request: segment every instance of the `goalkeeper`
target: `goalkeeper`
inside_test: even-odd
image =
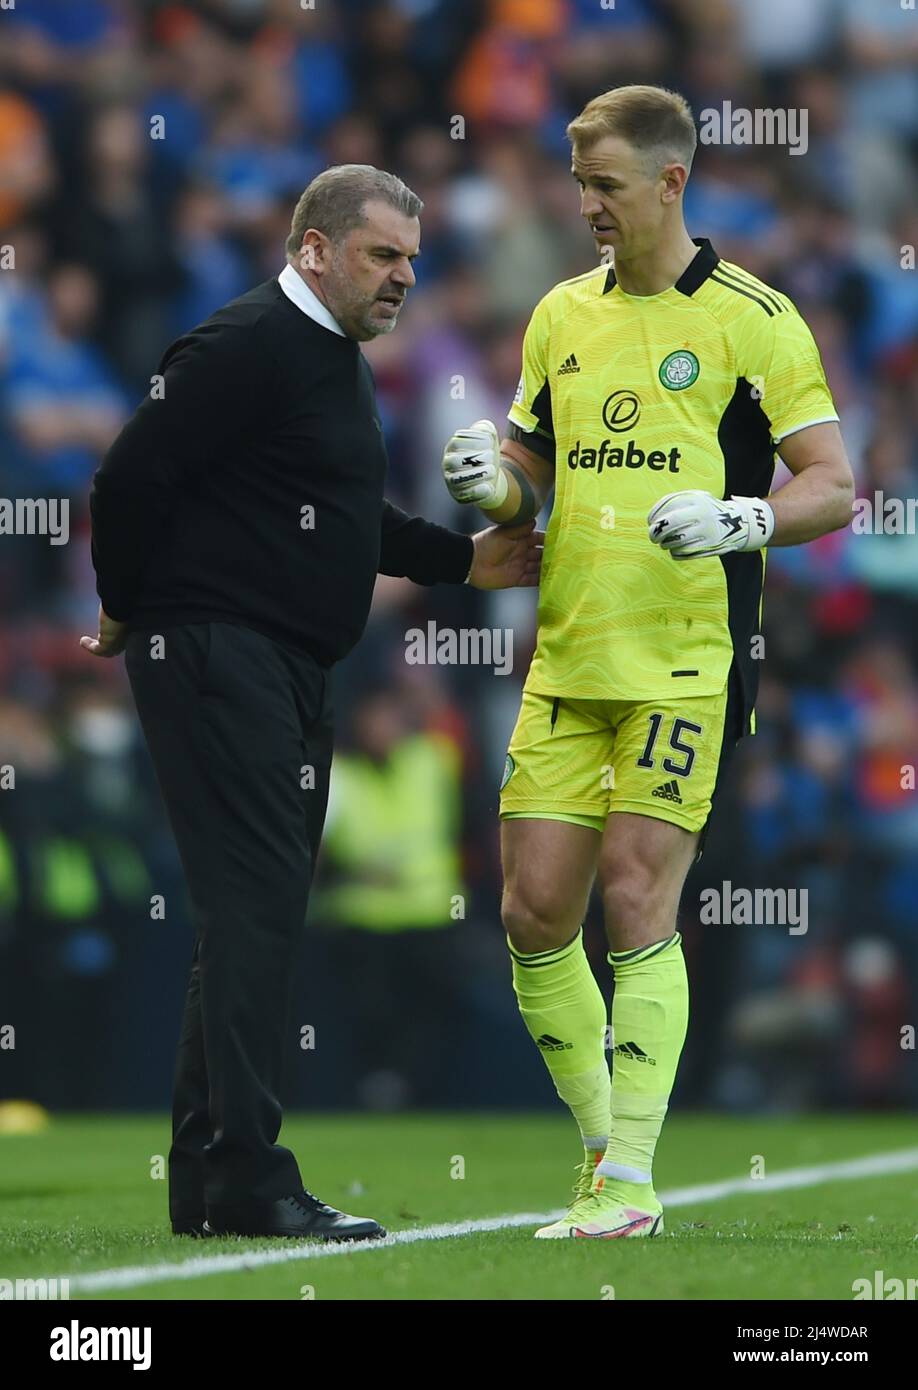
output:
[[[515,525],[535,516],[555,489],[542,566],[537,643],[501,783],[503,915],[520,1013],[580,1131],[584,1153],[566,1216],[536,1233],[541,1238],[649,1236],[663,1232],[663,1214],[653,1184],[653,1161],[687,1028],[688,988],[676,915],[685,875],[698,855],[721,769],[740,736],[753,732],[765,546],[802,544],[848,523],[854,483],[813,335],[787,297],[686,233],[682,199],[697,142],[692,114],[682,96],[653,86],[625,86],[596,97],[567,128],[582,208],[604,262],[550,290],[536,307],[524,338],[522,375],[503,440],[492,423],[482,420],[451,438],[442,462],[447,486],[457,502],[478,504],[494,522]],[[606,1005],[583,950],[582,921],[594,877],[602,899],[614,982],[611,1074],[604,1052]],[[794,477],[771,497],[776,449]]]

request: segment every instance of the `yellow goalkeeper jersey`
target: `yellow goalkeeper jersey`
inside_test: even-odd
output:
[[[708,240],[695,240],[700,250],[674,287],[653,296],[625,294],[605,264],[554,287],[535,308],[524,339],[522,376],[510,411],[511,435],[555,464],[555,498],[546,537],[539,601],[537,646],[525,687],[534,692],[575,699],[641,699],[718,693],[724,685],[735,652],[743,681],[747,721],[757,685],[750,641],[759,628],[765,551],[679,561],[648,540],[647,513],[663,495],[688,489],[703,489],[717,496],[767,496],[773,477],[776,445],[785,436],[814,423],[838,420],[814,338],[790,300],[738,266],[720,259]]]

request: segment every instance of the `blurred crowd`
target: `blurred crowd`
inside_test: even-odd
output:
[[[888,0],[322,0],[19,0],[0,20],[0,496],[70,500],[70,544],[4,533],[0,545],[0,1022],[19,1019],[17,1050],[4,1061],[4,1091],[55,1105],[164,1105],[192,939],[183,888],[120,662],[94,662],[76,644],[96,621],[86,493],[99,458],[147,388],[165,344],[226,301],[281,270],[292,207],[309,178],[331,163],[364,162],[396,171],[425,201],[417,282],[395,333],[368,344],[390,456],[390,499],[453,527],[473,528],[441,487],[439,455],[452,430],[481,416],[503,421],[519,376],[521,337],[534,304],[553,283],[589,268],[595,255],[569,171],[565,125],[597,91],[630,81],[678,88],[695,108],[793,106],[809,113],[806,154],[768,146],[700,145],[685,204],[689,231],[792,297],[817,336],[863,500],[918,497],[918,14]],[[882,1106],[918,1101],[918,1070],[900,1030],[918,1019],[918,540],[912,527],[847,528],[805,548],[769,552],[758,737],[745,740],[682,907],[695,1007],[676,1103],[733,1107]],[[554,1094],[516,1013],[499,916],[497,786],[534,635],[534,595],[419,588],[380,579],[367,638],[337,673],[341,739],[325,852],[297,994],[296,1029],[316,1029],[290,1082],[294,1105],[541,1105]],[[515,671],[405,663],[405,631],[433,620],[441,627],[513,627]],[[701,925],[699,893],[719,885],[807,888],[810,927],[804,936],[773,926]],[[609,984],[596,905],[587,925],[597,975]]]

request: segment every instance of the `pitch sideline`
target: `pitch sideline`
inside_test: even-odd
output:
[[[273,1249],[195,1257],[183,1261],[110,1269],[68,1276],[71,1292],[83,1293],[129,1288],[179,1279],[191,1279],[301,1260],[358,1255],[429,1240],[447,1239],[482,1232],[548,1223],[563,1214],[562,1210],[546,1213],[523,1213],[434,1225],[392,1233],[383,1240],[340,1244],[307,1243]],[[907,1172],[918,1169],[918,1147],[825,1164],[789,1169],[760,1179],[736,1178],[687,1187],[659,1194],[664,1207],[670,1209],[744,1193],[757,1194],[821,1185],[828,1182]]]

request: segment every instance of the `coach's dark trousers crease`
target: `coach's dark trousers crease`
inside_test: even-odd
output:
[[[161,660],[151,654],[151,633],[136,630],[129,635],[124,662],[180,853],[190,893],[196,936],[174,1082],[172,1146],[169,1159],[171,1217],[202,1214],[204,1205],[279,1198],[303,1188],[294,1155],[275,1143],[283,1116],[279,1100],[295,963],[326,809],[333,738],[329,673],[312,658],[246,628],[222,623],[200,623],[161,630],[165,648]]]

